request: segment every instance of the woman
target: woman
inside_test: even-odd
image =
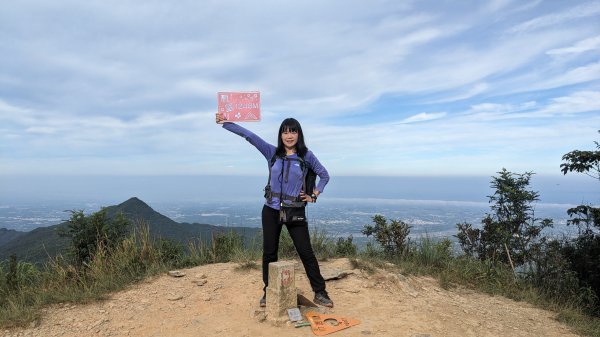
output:
[[[234,123],[226,121],[221,113],[216,113],[216,120],[217,124],[223,124],[223,128],[244,138],[258,149],[270,164],[273,158],[276,158],[271,168],[269,183],[271,190],[262,210],[263,248],[262,268],[264,285],[260,306],[266,306],[266,288],[268,284],[268,264],[278,260],[279,239],[283,224],[285,224],[303,264],[312,288],[315,293],[314,303],[329,307],[334,306],[325,289],[325,282],[320,272],[318,263],[311,246],[307,221],[289,223],[280,221],[280,212],[282,203],[289,203],[288,196],[294,196],[296,200],[307,202],[315,202],[329,180],[328,172],[320,163],[313,153],[306,147],[302,130],[298,121],[292,118],[288,118],[283,121],[279,129],[277,147],[266,142],[258,136],[246,129]],[[303,173],[298,161],[298,157],[319,176],[319,181],[313,192],[309,194],[302,191],[303,181]]]

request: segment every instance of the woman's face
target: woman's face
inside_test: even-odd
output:
[[[292,131],[288,129],[289,130],[284,130],[281,135],[281,138],[283,143],[286,148],[290,149],[295,147],[298,140],[298,135],[297,131]]]

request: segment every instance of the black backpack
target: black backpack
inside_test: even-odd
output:
[[[303,173],[303,189],[304,193],[309,195],[312,194],[316,186],[316,179],[317,175],[312,168],[307,165],[302,157],[298,156],[297,158],[287,158],[288,160],[292,160],[299,161],[301,169]],[[270,183],[272,167],[277,159],[282,157],[275,154],[269,162],[269,174],[267,184],[264,190],[265,192],[265,197],[271,201],[272,197],[276,196],[280,198],[280,200],[286,200],[290,201],[294,203],[302,203],[304,206],[306,203],[301,201],[298,196],[281,195],[281,193],[274,193],[271,191],[271,187]]]

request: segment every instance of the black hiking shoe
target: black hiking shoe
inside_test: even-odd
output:
[[[259,302],[260,307],[266,307],[266,294],[263,294],[263,295]]]
[[[332,308],[334,306],[333,301],[329,298],[328,293],[324,290],[319,292],[315,293],[314,302],[316,304]]]

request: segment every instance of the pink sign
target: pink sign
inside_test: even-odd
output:
[[[260,121],[260,92],[256,91],[250,92],[218,92],[217,96],[218,102],[218,111],[225,116],[226,120],[236,122],[241,122]]]

